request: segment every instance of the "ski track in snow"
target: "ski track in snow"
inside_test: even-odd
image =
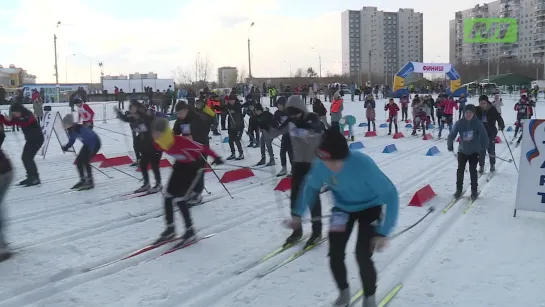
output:
[[[61,155],[52,155],[42,162],[38,157],[38,165],[44,177],[48,166],[51,172],[40,188],[12,188],[7,199],[8,208],[9,238],[20,251],[13,259],[0,265],[0,273],[13,277],[9,285],[0,287],[0,306],[158,306],[162,307],[247,306],[329,306],[337,293],[329,273],[326,243],[304,256],[262,279],[255,279],[255,275],[289,257],[297,248],[288,251],[238,276],[233,273],[278,247],[289,233],[279,227],[281,218],[289,215],[288,201],[282,198],[283,212],[279,211],[276,197],[269,196],[278,179],[269,177],[267,171],[255,170],[254,185],[247,182],[227,184],[236,198],[230,200],[212,175],[207,175],[207,186],[213,194],[204,197],[213,201],[193,208],[192,213],[201,234],[218,233],[216,236],[186,249],[156,259],[169,245],[92,272],[81,273],[82,269],[99,265],[119,258],[143,246],[158,235],[163,226],[161,196],[149,196],[127,200],[120,196],[119,191],[137,188],[138,181],[114,170],[102,169],[115,178],[109,180],[95,170],[98,183],[92,197],[81,197],[85,192],[67,193],[66,184],[62,179],[77,178],[75,167]],[[367,128],[355,128],[356,141],[362,140],[366,147],[363,151],[371,155],[398,187],[402,204],[406,204],[417,189],[430,182],[438,196],[423,208],[402,206],[397,231],[417,221],[431,204],[438,209],[419,225],[392,242],[386,252],[374,255],[379,276],[377,296],[381,297],[398,283],[416,279],[412,284],[418,288],[418,272],[433,272],[432,260],[423,261],[425,254],[447,241],[451,229],[480,207],[480,198],[466,216],[462,214],[469,201],[461,200],[445,215],[441,210],[451,198],[457,161],[446,150],[446,141],[442,140],[425,141],[411,136],[402,122],[400,129],[407,137],[394,141],[387,137],[359,138]],[[123,151],[123,143],[103,136],[103,152],[108,158]],[[353,293],[360,288],[357,266],[352,256],[346,262]],[[405,297],[402,290],[391,304],[395,306],[422,306],[416,295]],[[345,114],[354,114],[361,122],[365,113],[360,102],[352,103],[346,95]],[[495,188],[496,177],[487,184],[485,175],[480,179],[481,197]],[[259,160],[259,150],[245,150],[247,159],[237,164],[248,165]],[[425,157],[427,149],[435,145],[443,152],[439,156]],[[382,155],[382,149],[389,144],[396,144],[398,152]],[[497,155],[502,158],[509,153],[503,142],[497,146]],[[211,146],[225,156],[224,145],[213,141]],[[347,249],[347,255],[353,255],[354,233]],[[498,172],[512,166],[498,160]],[[322,197],[325,213],[330,204],[327,197]],[[25,197],[11,197],[19,191],[25,191]],[[123,170],[140,177],[135,171],[125,166]],[[18,148],[9,152],[13,160]],[[384,105],[380,99],[376,104],[379,109]],[[388,129],[377,128],[379,135]],[[96,129],[99,134],[105,134],[106,130]],[[506,115],[506,125],[513,121]],[[503,110],[512,110],[507,103]],[[466,173],[466,187],[470,181]],[[178,229],[181,222],[176,218]]]

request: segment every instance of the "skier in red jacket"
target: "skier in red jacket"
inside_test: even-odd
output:
[[[392,126],[392,122],[395,126],[395,132],[397,135],[398,131],[397,117],[400,109],[398,105],[395,103],[393,98],[390,98],[388,103],[385,106],[383,110],[388,111],[389,125],[389,131],[388,135],[391,135]]]

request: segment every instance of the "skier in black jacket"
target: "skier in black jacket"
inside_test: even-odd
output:
[[[270,113],[268,108],[264,109],[261,104],[256,104],[254,111],[257,117],[257,124],[260,132],[262,133],[260,146],[261,148],[261,160],[255,165],[258,166],[264,165],[269,166],[275,166],[274,152],[272,146],[272,139],[268,138],[267,135],[270,132],[271,128],[278,128],[276,122],[272,113]],[[267,150],[270,159],[268,163],[266,163],[266,152]]]
[[[173,126],[173,131],[175,135],[182,135],[194,141],[209,147],[209,134],[211,125],[215,119],[183,101],[181,101],[176,104],[175,109],[177,115],[177,119]],[[204,189],[204,171],[201,176],[187,202],[188,205],[196,205],[202,203],[202,192]],[[199,168],[204,168],[207,164],[207,156],[203,154]]]
[[[121,113],[119,109],[115,108],[118,116],[121,120],[130,123],[133,130],[137,135],[135,139],[136,145],[140,154],[140,161],[139,165],[143,178],[143,185],[134,192],[136,193],[141,193],[145,192],[152,193],[157,193],[162,189],[160,168],[159,166],[162,154],[154,145],[151,133],[151,124],[155,117],[149,113],[147,109],[143,104],[136,102],[132,102],[128,114]],[[155,177],[156,185],[152,188],[150,187],[148,169],[150,164]]]
[[[247,133],[250,139],[250,144],[246,147],[251,147],[256,148],[260,146],[260,133],[259,129],[258,116],[255,111],[257,105],[249,94],[246,101],[243,105],[242,103],[243,111],[243,116],[249,116],[248,126]]]
[[[0,123],[10,126],[16,126],[21,127],[26,140],[21,158],[27,174],[27,178],[19,183],[19,185],[30,186],[41,184],[38,171],[34,158],[44,142],[44,136],[36,118],[33,114],[20,103],[14,103],[10,108],[11,118],[0,115]]]
[[[10,258],[12,254],[8,248],[3,231],[3,222],[4,218],[2,208],[2,203],[13,180],[13,171],[12,166],[10,161],[0,148],[0,262],[1,262]]]
[[[487,95],[482,95],[479,99],[479,107],[476,108],[476,117],[483,122],[488,136],[488,147],[486,151],[482,151],[479,156],[479,173],[484,173],[484,169],[486,152],[487,151],[489,156],[490,166],[490,172],[495,172],[495,165],[496,161],[495,152],[495,141],[498,130],[503,131],[505,126],[503,119],[494,106],[489,101]],[[497,122],[498,128],[495,127]]]
[[[242,147],[241,139],[244,129],[244,123],[242,111],[242,106],[238,100],[236,93],[231,92],[227,106],[228,114],[228,131],[229,143],[231,154],[226,160],[240,160],[244,159],[244,155]],[[235,158],[235,143],[238,150],[239,156]]]

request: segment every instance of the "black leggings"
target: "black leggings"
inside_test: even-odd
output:
[[[135,153],[135,156],[138,161],[141,159],[141,153],[139,149],[138,138],[137,134],[133,131],[132,130],[133,142],[133,149]]]
[[[150,164],[155,177],[156,184],[161,184],[161,177],[159,164],[162,156],[162,152],[158,151],[152,152],[142,152],[140,156],[139,166],[142,173],[144,184],[149,184],[149,179],[148,168]]]
[[[189,163],[182,163],[176,162],[173,167],[173,171],[169,180],[166,191],[164,202],[165,217],[167,225],[173,225],[174,219],[173,206],[175,201],[179,208],[185,223],[186,228],[192,227],[192,221],[187,200],[183,198],[186,197],[193,184],[194,180],[198,180],[197,176],[197,172],[201,165],[201,160]]]
[[[36,164],[34,160],[35,156],[43,144],[45,139],[41,138],[37,140],[32,140],[31,142],[27,141],[24,146],[21,158],[25,169],[27,174],[27,178],[39,178],[38,170]]]
[[[281,163],[282,167],[287,166],[287,163],[286,154],[289,158],[290,164],[292,164],[293,158],[293,149],[291,144],[291,140],[289,134],[284,134],[282,137],[281,142],[280,155]]]
[[[300,189],[302,189],[304,180],[307,174],[310,170],[312,165],[311,163],[301,162],[296,162],[292,164],[292,182],[290,194],[290,203],[292,211],[296,205],[297,199],[299,195]],[[313,234],[321,234],[322,230],[322,221],[318,219],[321,217],[322,213],[320,197],[316,198],[314,206],[312,206],[311,215],[312,218],[317,218],[312,223],[312,230]]]
[[[347,275],[346,268],[344,263],[346,246],[356,221],[358,221],[358,235],[356,247],[356,257],[360,270],[360,277],[362,281],[364,292],[366,297],[374,295],[376,290],[377,273],[372,259],[373,251],[371,240],[376,235],[375,226],[370,224],[379,219],[382,211],[380,206],[376,206],[365,210],[357,212],[349,213],[348,221],[344,232],[329,232],[329,249],[330,265],[337,287],[341,290],[348,288]],[[333,212],[339,210],[333,207]]]
[[[80,151],[76,158],[76,165],[79,175],[82,180],[86,178],[90,180],[94,179],[93,178],[92,173],[92,168],[90,164],[91,159],[93,158],[100,149],[101,145],[100,141],[97,141],[94,149],[92,150],[86,145],[83,146]],[[86,171],[87,176],[84,175]]]

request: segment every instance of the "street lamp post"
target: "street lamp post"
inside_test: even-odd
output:
[[[289,76],[291,79],[292,75],[292,68],[291,63],[287,62],[289,61],[285,61],[283,62],[289,65]]]
[[[250,35],[250,31],[253,26],[256,23],[252,22],[248,30],[248,41],[247,45],[248,49],[248,56],[249,74],[249,79],[252,79],[251,59],[251,50]]]
[[[318,52],[319,66],[319,78],[323,77],[322,76],[322,64],[321,53],[314,47],[312,47],[312,49]]]
[[[55,55],[54,64],[55,73],[56,83],[56,102],[59,102],[60,100],[60,87],[59,82],[58,65],[57,46],[57,37],[55,32],[54,35],[54,57]],[[56,30],[61,24],[61,22],[59,20],[56,25]]]

